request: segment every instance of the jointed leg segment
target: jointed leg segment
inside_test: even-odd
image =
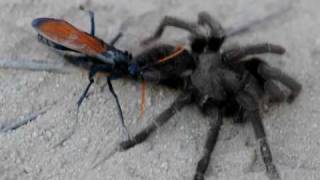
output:
[[[223,28],[219,22],[208,13],[206,12],[200,12],[198,16],[198,22],[196,23],[188,22],[184,20],[175,17],[167,16],[163,18],[159,26],[155,32],[152,36],[142,41],[142,44],[147,44],[160,38],[164,31],[167,26],[170,26],[186,30],[190,32],[191,34],[197,38],[207,38],[207,36],[218,38],[224,38],[225,34],[225,32]],[[207,25],[210,29],[210,34],[206,34],[201,30],[200,26],[204,26],[202,25]]]
[[[271,79],[276,80],[280,82],[284,85],[288,87],[291,91],[291,93],[288,99],[288,101],[289,103],[293,101],[297,96],[300,92],[302,88],[301,84],[299,83],[294,79],[280,70],[276,68],[270,66],[266,64],[263,64],[259,66],[258,71],[261,75],[262,76],[267,79]]]
[[[204,175],[208,167],[211,157],[212,152],[216,144],[218,136],[222,123],[222,114],[219,109],[215,108],[212,108],[208,113],[209,117],[211,118],[210,121],[210,127],[208,133],[207,138],[204,149],[203,154],[197,165],[196,172],[195,177],[194,175],[194,180],[202,180],[204,179]]]
[[[159,115],[153,123],[149,125],[133,137],[130,139],[121,143],[120,142],[120,147],[122,150],[126,150],[140,143],[141,143],[148,138],[150,134],[156,130],[159,127],[166,123],[172,116],[176,114],[177,111],[179,111],[185,106],[191,103],[192,99],[191,94],[187,93],[189,94],[182,94],[175,100],[171,106]]]
[[[258,110],[254,111],[248,111],[246,112],[246,116],[248,119],[252,124],[257,141],[258,140],[260,148],[261,155],[264,162],[266,168],[266,172],[270,179],[275,180],[279,180],[280,178],[280,176],[278,172],[276,167],[273,162],[271,151],[268,144],[263,124]]]
[[[111,68],[109,65],[95,65],[90,68],[88,77],[89,79],[89,83],[86,88],[77,102],[77,108],[79,109],[85,97],[86,97],[89,90],[91,86],[94,82],[94,76],[95,76],[97,72],[111,72],[112,69]]]
[[[159,26],[156,30],[154,34],[150,37],[141,42],[143,43],[141,44],[148,44],[160,38],[164,31],[167,26],[170,26],[187,30],[193,34],[197,35],[201,35],[202,34],[197,31],[197,24],[189,22],[187,22],[178,18],[169,16],[167,16],[163,18]]]
[[[282,102],[284,101],[286,97],[282,90],[280,88],[272,79],[268,79],[264,84],[264,89],[268,97],[268,102]]]
[[[266,171],[267,175],[273,180],[277,180],[281,178],[277,170],[275,165],[273,163],[272,156],[266,137],[265,129],[264,128],[260,114],[258,104],[253,96],[249,93],[243,92],[245,93],[240,93],[239,96],[243,96],[237,98],[239,104],[245,109],[244,116],[247,120],[247,121],[251,122],[253,127],[256,138],[259,142],[261,154],[265,165],[266,167]]]
[[[224,62],[228,63],[232,63],[238,61],[239,61],[246,56],[251,55],[261,54],[266,53],[281,54],[285,53],[285,49],[282,47],[281,46],[267,43],[263,43],[261,44],[249,45],[247,46],[236,48],[231,49],[224,51],[222,55],[223,59]]]
[[[90,17],[91,29],[91,33],[89,33],[93,36],[95,36],[95,23],[94,12],[92,11],[88,11]]]
[[[225,36],[225,31],[224,29],[218,20],[213,17],[208,13],[204,11],[198,14],[198,21],[199,25],[208,25],[210,28],[210,36],[212,37],[221,38]]]

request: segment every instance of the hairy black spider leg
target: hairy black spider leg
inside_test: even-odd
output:
[[[291,93],[288,99],[289,104],[290,103],[293,102],[296,97],[298,96],[301,91],[302,87],[300,83],[299,83],[294,79],[289,76],[285,73],[278,69],[274,67],[272,67],[266,64],[263,64],[259,66],[258,71],[263,77],[267,79],[271,79],[276,80],[280,82],[284,85],[288,87],[291,91]]]
[[[142,41],[142,44],[146,45],[160,38],[164,31],[167,26],[170,26],[187,30],[193,34],[201,36],[200,35],[198,31],[197,33],[197,24],[185,21],[178,18],[169,16],[165,16],[162,20],[160,24],[153,35],[150,37]]]
[[[245,109],[241,106],[240,105],[238,112],[234,118],[234,122],[237,123],[243,123],[245,119],[244,119],[243,115],[244,116]]]
[[[150,134],[156,130],[159,127],[166,123],[172,116],[176,114],[177,111],[179,111],[185,106],[191,103],[192,99],[192,97],[190,93],[186,93],[178,96],[177,98],[172,104],[169,108],[164,111],[154,120],[152,124],[149,125],[138,133],[135,136],[128,140],[120,143],[120,149],[122,150],[126,150],[140,143],[141,143],[148,138]]]
[[[253,90],[255,89],[248,90],[250,89],[244,89],[244,91],[242,91],[237,95],[236,99],[240,106],[242,106],[245,110],[244,114],[244,118],[252,124],[254,132],[256,138],[259,142],[261,154],[263,160],[266,168],[266,172],[270,179],[273,180],[279,180],[280,176],[274,164],[272,159],[272,155],[267,141],[266,136],[265,130],[263,125],[259,110],[259,103],[256,94],[258,90],[258,89]],[[251,80],[250,80],[248,85],[250,85],[250,83],[255,83],[254,79],[253,79]]]
[[[284,53],[285,53],[285,48],[281,47],[283,46],[267,43],[261,43],[259,44],[249,45],[241,47],[233,48],[225,50],[222,54],[223,61],[227,63],[232,63],[240,60],[246,56],[259,54],[268,53],[278,54],[280,55]]]
[[[246,111],[246,116],[248,119],[252,124],[257,141],[258,140],[260,148],[261,155],[264,162],[266,168],[266,172],[268,176],[271,180],[279,180],[280,178],[280,176],[278,172],[276,167],[273,162],[271,151],[268,144],[264,128],[261,118],[258,108],[257,110],[251,111]]]
[[[221,126],[222,124],[222,115],[221,111],[217,108],[211,108],[207,114],[210,118],[210,124],[209,122],[210,127],[208,131],[207,138],[204,149],[203,154],[197,165],[196,172],[195,177],[194,175],[194,180],[203,180],[204,178],[204,174],[206,171],[210,162],[212,152],[216,144]]]
[[[210,36],[219,37],[221,38],[225,36],[225,31],[224,29],[218,20],[213,17],[208,13],[204,11],[198,14],[198,23],[201,25],[205,25],[205,24],[209,26],[210,28]]]

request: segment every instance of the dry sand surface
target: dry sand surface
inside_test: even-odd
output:
[[[42,16],[49,17],[64,18],[84,30],[89,29],[89,19],[87,14],[79,10],[80,4],[96,12],[96,31],[98,36],[108,41],[117,33],[122,23],[126,22],[125,35],[116,47],[126,49],[136,54],[144,49],[137,43],[152,33],[164,15],[173,15],[196,21],[197,13],[204,10],[218,18],[225,27],[234,27],[241,23],[266,14],[289,3],[293,9],[278,18],[258,26],[253,27],[251,31],[229,39],[225,45],[257,43],[266,41],[280,44],[287,48],[287,53],[283,56],[263,55],[273,65],[279,67],[303,84],[303,92],[292,105],[283,104],[270,108],[264,115],[264,122],[275,161],[283,179],[320,179],[320,130],[320,83],[320,62],[320,2],[316,0],[291,0],[287,1],[269,0],[204,0],[200,1],[188,0],[141,0],[137,1],[121,0],[76,0],[72,1],[62,0],[49,1],[39,0],[0,0],[0,7],[0,59],[24,60],[29,59],[62,63],[63,59],[52,50],[37,42],[31,22],[34,18]],[[167,179],[192,179],[196,164],[202,152],[208,126],[207,119],[201,115],[195,107],[187,107],[145,142],[125,152],[111,153],[121,138],[119,122],[115,104],[108,90],[102,88],[105,82],[102,78],[92,88],[90,97],[85,101],[79,115],[79,124],[74,135],[60,146],[55,146],[71,129],[75,120],[75,103],[87,82],[87,75],[83,72],[64,74],[0,69],[0,123],[7,123],[11,120],[49,106],[49,110],[34,121],[14,131],[0,134],[0,179],[9,180],[21,179],[25,180],[46,179],[116,179],[150,179],[154,180]],[[206,179],[267,179],[261,159],[253,168],[249,168],[255,156],[255,139],[250,125],[234,125],[229,119],[225,119],[219,139],[206,175]],[[139,120],[140,84],[127,80],[118,80],[113,83],[120,97],[126,121],[132,134],[139,131],[173,101],[178,92],[161,87],[149,88],[144,119]],[[169,28],[160,42],[188,44],[187,33]]]

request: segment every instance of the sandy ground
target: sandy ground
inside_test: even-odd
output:
[[[30,0],[0,0],[0,17],[1,21],[0,32],[0,58],[17,60],[32,59],[47,61],[63,61],[61,57],[48,48],[37,42],[34,31],[30,24],[33,18],[44,16],[66,19],[82,29],[89,29],[88,15],[78,9],[79,5],[83,5],[95,11],[96,15],[97,35],[108,41],[116,34],[123,22],[128,22],[125,36],[117,46],[122,49],[126,49],[136,54],[143,50],[137,43],[143,38],[152,33],[163,15],[174,15],[195,21],[198,12],[205,10],[219,19],[225,27],[235,26],[239,23],[263,15],[288,3],[292,4],[292,10],[279,18],[254,28],[249,32],[228,40],[226,46],[233,44],[246,44],[266,41],[281,44],[287,48],[287,53],[281,57],[269,55],[264,56],[270,63],[281,68],[303,84],[303,92],[292,105],[282,104],[270,109],[264,115],[264,122],[275,161],[283,179],[320,179],[320,133],[319,129],[320,103],[319,65],[320,51],[320,21],[319,0],[294,0],[282,2],[275,0],[256,1],[252,0],[204,0],[200,1],[184,0],[150,0],[128,1],[96,0],[91,1],[77,0],[73,1],[61,0],[52,1]],[[17,117],[47,107],[51,107],[48,112],[20,129],[0,135],[0,179],[10,180],[21,179],[140,179],[192,179],[196,164],[202,151],[207,129],[207,120],[193,107],[186,108],[145,142],[125,152],[110,154],[121,138],[118,117],[114,101],[109,92],[101,88],[106,81],[101,80],[92,88],[90,98],[86,100],[79,114],[79,125],[74,135],[61,146],[55,147],[56,143],[69,132],[75,120],[75,103],[87,82],[86,73],[58,74],[43,72],[17,71],[1,69],[0,74],[0,123],[5,123]],[[250,170],[249,167],[254,158],[255,141],[251,125],[234,125],[226,118],[205,179],[267,179],[263,167],[259,164]],[[139,84],[128,80],[120,80],[113,83],[119,95],[130,131],[134,133],[141,129],[172,102],[177,93],[165,88],[155,88],[148,91],[147,108],[143,119],[139,121]],[[187,34],[170,29],[160,41],[169,43],[187,43]]]

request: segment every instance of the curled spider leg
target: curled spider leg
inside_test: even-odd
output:
[[[148,138],[150,134],[156,130],[156,129],[164,124],[169,121],[169,119],[179,111],[185,106],[191,103],[192,99],[191,93],[185,93],[187,94],[183,94],[179,95],[169,108],[164,111],[154,120],[152,124],[149,125],[130,139],[126,141],[121,142],[120,145],[120,150],[126,150],[135,146],[136,145],[141,143]]]
[[[256,100],[252,94],[252,92],[248,92],[244,91],[245,92],[240,92],[237,98],[238,103],[245,109],[244,118],[245,118],[249,121],[250,121],[253,127],[256,138],[259,142],[261,155],[266,168],[266,172],[270,180],[277,180],[281,179],[277,169],[273,162],[271,151],[268,144],[265,131],[259,111],[258,104],[257,100]]]
[[[236,27],[226,28],[228,29],[224,30],[218,21],[211,16],[206,12],[199,13],[198,18],[199,18],[198,23],[199,24],[185,21],[175,17],[167,16],[163,18],[159,26],[155,32],[152,36],[142,41],[141,45],[146,45],[160,38],[166,26],[171,26],[187,30],[194,35],[199,37],[203,37],[205,35],[201,31],[198,25],[202,25],[207,24],[211,29],[211,33],[212,37],[223,37],[229,37],[237,35],[243,33],[247,31],[254,26],[261,24],[276,18],[283,14],[287,12],[291,9],[291,6],[286,6],[276,10],[267,15],[241,24]]]
[[[266,80],[266,82],[264,84],[264,89],[268,97],[268,101],[272,103],[274,103],[283,102],[285,99],[286,98],[285,95],[278,85],[272,80],[268,79],[270,80]]]
[[[203,45],[207,44],[207,50],[209,50],[215,52],[219,51],[226,37],[226,34],[224,29],[218,20],[217,20],[208,13],[206,12],[200,12],[198,16],[198,21],[199,25],[206,25],[208,26],[210,31],[209,32],[206,42],[198,38],[199,39],[193,38],[193,40],[191,46],[193,51],[196,52],[200,52],[200,53],[204,50],[205,46]]]
[[[294,101],[294,99],[298,96],[301,91],[302,87],[302,85],[294,79],[279,69],[274,67],[272,67],[266,64],[261,64],[258,69],[259,74],[261,74],[264,78],[269,79],[277,80],[278,81],[289,88],[291,92],[290,96],[289,96],[287,101],[290,103]]]
[[[227,50],[225,50],[222,54],[223,61],[227,63],[231,63],[239,61],[246,56],[259,54],[268,53],[278,54],[280,55],[285,53],[285,48],[281,47],[283,46],[267,43],[262,43],[260,44],[249,45],[242,47],[234,48]]]
[[[260,151],[266,168],[266,172],[268,176],[271,180],[279,180],[280,178],[280,176],[275,165],[274,165],[272,156],[271,152],[266,136],[263,124],[258,110],[254,110],[256,111],[247,111],[247,117],[249,121],[251,121],[254,131],[257,140],[258,140],[260,147]]]
[[[211,118],[210,121],[210,127],[208,133],[207,138],[204,149],[203,154],[201,158],[198,162],[196,170],[196,173],[194,177],[194,180],[202,180],[204,179],[204,175],[208,167],[211,157],[212,152],[216,144],[218,136],[222,123],[222,114],[219,109],[215,108],[211,108],[206,114]]]
[[[162,20],[160,24],[153,35],[150,37],[143,40],[141,44],[144,45],[146,45],[160,38],[164,31],[167,26],[170,26],[178,28],[184,29],[195,35],[202,36],[201,32],[199,32],[198,25],[198,24],[190,22],[174,17],[169,16],[165,16]]]
[[[213,17],[208,13],[204,11],[198,14],[198,23],[201,25],[208,25],[210,29],[210,36],[218,38],[224,38],[225,36],[225,31],[224,29],[218,20]]]

